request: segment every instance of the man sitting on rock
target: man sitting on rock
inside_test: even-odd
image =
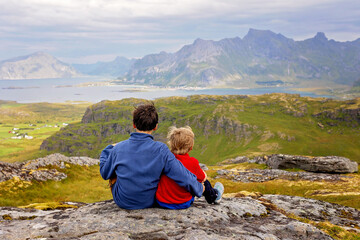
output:
[[[192,130],[189,126],[180,128],[172,127],[169,130],[168,137],[170,149],[177,159],[190,171],[197,176],[197,180],[204,183],[205,187],[204,195],[206,200],[209,204],[220,202],[224,191],[224,186],[218,181],[213,188],[208,180],[205,172],[201,168],[197,159],[189,156],[189,152],[193,149],[195,136]],[[190,207],[194,200],[194,196],[184,189],[171,179],[162,174],[156,194],[157,203],[163,208],[176,209],[184,209]]]
[[[154,206],[155,202],[155,195],[161,174],[164,174],[173,180],[193,195],[201,197],[205,187],[197,181],[197,177],[183,166],[175,157],[164,143],[153,140],[152,132],[156,130],[158,126],[158,116],[154,104],[145,104],[137,107],[133,113],[133,126],[136,132],[130,134],[130,138],[113,145],[108,145],[102,152],[100,158],[100,173],[104,180],[115,179],[114,183],[111,189],[114,201],[119,207],[127,209],[140,209]]]

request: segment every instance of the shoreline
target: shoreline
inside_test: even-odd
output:
[[[193,95],[259,95],[275,93],[297,94],[302,97],[325,98],[344,100],[358,98],[360,94],[347,95],[344,93],[332,94],[334,92],[326,91],[326,87],[300,87],[288,86],[250,87],[246,86],[240,87],[221,86],[211,87],[181,86],[161,86],[134,84],[125,84],[116,82],[112,79],[86,78],[80,78],[76,79],[60,79],[56,80],[52,79],[49,81],[42,79],[39,81],[20,81],[16,84],[9,81],[0,85],[0,98],[9,101],[15,101],[19,103],[38,103],[42,102],[55,103],[78,102],[85,102],[96,103],[105,100],[119,100],[127,98],[133,98],[153,100],[159,98],[175,96],[183,97]]]

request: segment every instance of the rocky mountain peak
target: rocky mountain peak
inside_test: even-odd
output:
[[[314,39],[320,41],[328,41],[328,39],[323,32],[319,32],[315,35]]]
[[[41,57],[41,56],[54,58],[54,57],[47,53],[42,51],[37,51],[39,52],[36,52],[32,54],[28,55],[30,56],[35,57]]]
[[[247,34],[244,38],[245,39],[252,40],[262,38],[260,39],[267,38],[279,38],[277,37],[282,36],[281,34],[277,34],[269,30],[259,30],[250,28]]]
[[[200,39],[202,38],[197,38],[193,43],[193,45],[197,46],[195,45],[201,45],[205,44],[208,40]]]

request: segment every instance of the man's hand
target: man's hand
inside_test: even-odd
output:
[[[207,179],[207,175],[205,171],[203,171],[203,172],[205,176],[205,177],[202,182],[203,184]]]
[[[202,183],[203,189],[203,194],[205,191],[205,187],[204,182]]]
[[[117,144],[118,143],[114,143],[113,145],[112,143],[112,146],[116,146]]]

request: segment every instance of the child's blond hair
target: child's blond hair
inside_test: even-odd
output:
[[[192,127],[187,126],[179,128],[173,126],[169,128],[169,131],[167,137],[169,141],[168,142],[171,151],[175,154],[185,154],[189,152],[192,148],[194,144],[194,136],[195,136],[191,128]]]

